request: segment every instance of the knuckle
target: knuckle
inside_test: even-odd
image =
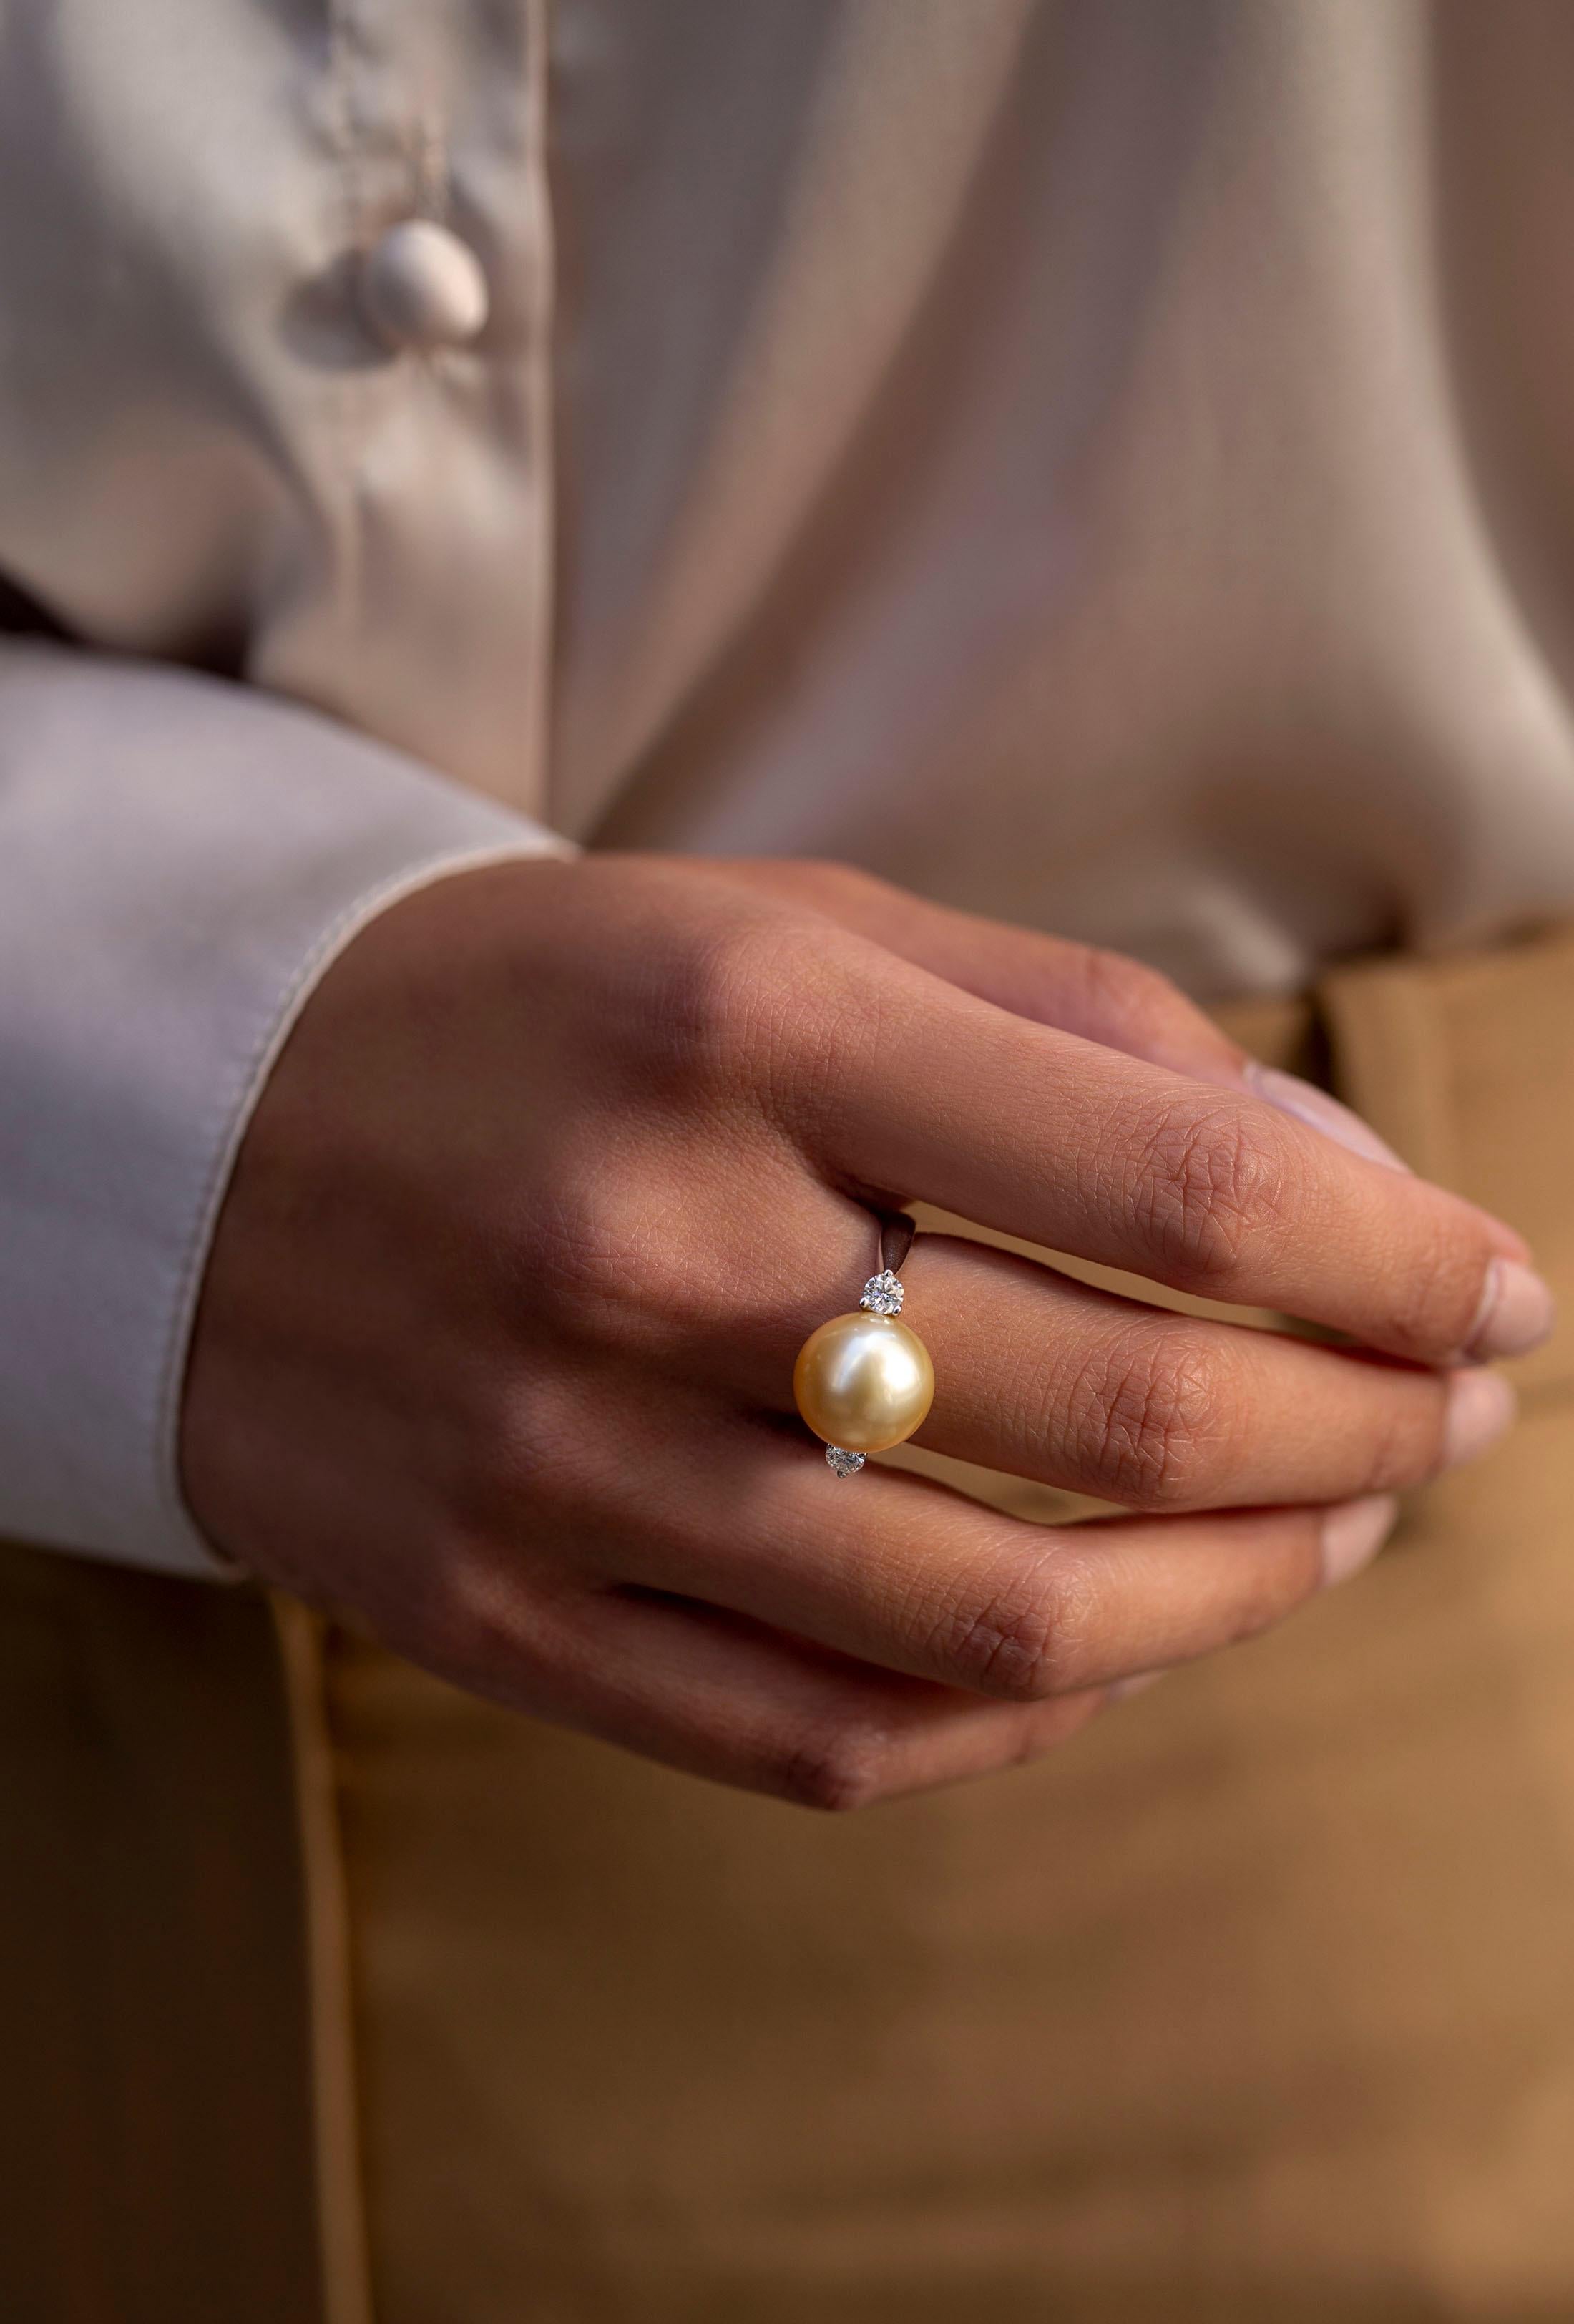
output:
[[[731,1073],[740,1054],[752,1050],[774,1012],[791,945],[792,918],[771,915],[734,918],[713,932],[690,965],[684,999],[688,1004],[677,1011],[676,1024],[688,1038],[693,1058],[712,1060]]]
[[[1244,1644],[1276,1627],[1317,1591],[1321,1577],[1321,1561],[1315,1530],[1309,1527],[1297,1553],[1282,1557],[1265,1559],[1254,1566],[1238,1586],[1224,1645]]]
[[[1195,1012],[1178,989],[1164,974],[1124,954],[1092,945],[1072,945],[1070,965],[1075,994],[1089,1016],[1099,1021],[1150,1027],[1163,1024],[1181,1015],[1191,1018]]]
[[[1227,1367],[1185,1333],[1148,1328],[1118,1343],[1102,1365],[1089,1370],[1080,1388],[1085,1404],[1075,1432],[1087,1446],[1090,1477],[1107,1498],[1123,1505],[1158,1508],[1193,1506],[1210,1499],[1230,1466],[1238,1426]]]
[[[484,1673],[499,1651],[497,1611],[491,1568],[472,1542],[463,1539],[435,1548],[428,1578],[414,1609],[424,1657],[451,1677]]]
[[[1367,1424],[1368,1434],[1359,1469],[1359,1490],[1370,1493],[1386,1492],[1415,1485],[1431,1478],[1442,1461],[1446,1422],[1446,1390],[1431,1383],[1405,1379],[1396,1384],[1401,1393],[1397,1398],[1379,1381],[1367,1406]],[[1420,1397],[1410,1393],[1413,1387],[1424,1390]]]
[[[925,1643],[929,1658],[955,1682],[972,1692],[1013,1702],[1037,1702],[1067,1685],[1087,1627],[1086,1594],[1077,1561],[1059,1548],[1029,1561],[1016,1555],[1008,1571],[998,1572],[958,1592],[933,1625]]]
[[[750,1066],[768,1060],[785,1044],[790,1046],[815,1012],[824,935],[814,918],[789,909],[734,918],[708,932],[706,941],[686,960],[663,999],[658,1031],[667,1053],[687,1078],[699,1074],[733,1090]]]
[[[734,922],[712,936],[701,956],[690,964],[650,1034],[645,1071],[690,1120],[702,1109],[713,1120],[759,1119],[794,1143],[824,1115],[851,1051],[858,1047],[866,1013],[861,983],[847,963],[848,936],[812,910],[783,910]]]
[[[1232,1106],[1187,1106],[1163,1118],[1133,1160],[1126,1192],[1138,1226],[1165,1268],[1179,1276],[1184,1286],[1227,1286],[1253,1243],[1276,1235],[1291,1218],[1295,1194],[1286,1153]]]
[[[595,1310],[620,1295],[630,1260],[628,1222],[613,1188],[593,1172],[569,1185],[538,1185],[529,1211],[508,1233],[510,1264],[504,1296],[517,1286],[537,1304],[537,1312]]]
[[[572,1157],[554,1185],[534,1185],[526,1215],[509,1225],[502,1294],[507,1314],[543,1321],[573,1342],[604,1346],[681,1345],[715,1321],[718,1266],[705,1239],[675,1230],[683,1210],[669,1170],[654,1162],[640,1176],[617,1161]]]
[[[833,859],[815,857],[797,859],[792,868],[801,878],[802,891],[823,908],[855,909],[876,900],[894,898],[898,892],[885,880],[860,866]]]
[[[506,1670],[516,1683],[527,1676],[543,1639],[544,1626],[535,1588],[499,1550],[496,1536],[484,1529],[451,1520],[433,1529],[419,1576],[412,1579],[393,1642],[456,1683],[484,1685]]]
[[[594,1469],[594,1430],[584,1399],[568,1376],[546,1368],[522,1370],[500,1360],[468,1394],[456,1397],[448,1416],[444,1469],[447,1505],[462,1532],[482,1541],[517,1543],[529,1529],[547,1519],[558,1521],[580,1501]]]
[[[844,1813],[877,1802],[890,1789],[892,1754],[888,1736],[870,1722],[846,1716],[781,1737],[766,1771],[766,1788],[794,1803],[826,1813]]]
[[[1401,1264],[1391,1269],[1392,1285],[1386,1305],[1385,1340],[1422,1360],[1455,1352],[1468,1339],[1480,1297],[1487,1261],[1477,1236],[1462,1232],[1455,1221],[1441,1216],[1422,1217],[1416,1222]]]

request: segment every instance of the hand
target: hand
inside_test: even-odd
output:
[[[1523,1345],[1547,1318],[1520,1239],[1470,1205],[1312,1130],[1248,1086],[1244,1057],[1162,980],[1124,961],[948,913],[832,868],[606,857],[497,866],[440,881],[377,918],[323,977],[260,1097],[222,1213],[198,1317],[183,1416],[183,1482],[198,1524],[244,1566],[313,1600],[352,1609],[398,1650],[465,1686],[695,1771],[828,1807],[1010,1764],[1072,1732],[1124,1681],[1260,1630],[1375,1549],[1393,1511],[1386,1499],[1500,1429],[1507,1391],[1457,1358]],[[854,1305],[876,1249],[867,1203],[914,1199],[1183,1290],[1314,1319],[1359,1342],[1356,1351],[1156,1311],[990,1247],[922,1235],[904,1268],[909,1317],[933,1351],[939,1390],[920,1441],[944,1453],[1099,1496],[1140,1514],[1067,1528],[1023,1524],[933,1484],[876,1467],[839,1483],[790,1408],[793,1357],[814,1326]]]

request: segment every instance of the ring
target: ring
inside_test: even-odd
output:
[[[880,1270],[865,1282],[859,1309],[834,1317],[819,1326],[802,1345],[794,1367],[794,1392],[798,1412],[810,1429],[826,1443],[826,1461],[839,1478],[858,1473],[869,1452],[890,1449],[913,1435],[929,1413],[934,1392],[934,1372],[927,1349],[911,1328],[898,1321],[906,1293],[896,1269],[904,1262],[916,1231],[913,1221],[902,1213],[881,1222]]]

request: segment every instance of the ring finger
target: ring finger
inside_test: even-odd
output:
[[[1245,1325],[1183,1314],[1097,1289],[1042,1263],[977,1241],[925,1232],[914,1243],[900,1269],[907,1297],[902,1318],[925,1343],[935,1367],[935,1400],[916,1442],[942,1453],[1135,1509],[1165,1510],[1337,1500],[1409,1487],[1485,1450],[1512,1422],[1515,1397],[1500,1375],[1477,1368],[1439,1370]],[[814,1266],[780,1276],[759,1304],[736,1307],[738,1268],[722,1265],[692,1345],[703,1373],[735,1395],[775,1411],[791,1411],[793,1360],[810,1330],[854,1300],[859,1268],[879,1265],[870,1214],[836,1198],[795,1223],[790,1245],[820,1254]]]
[[[908,1320],[928,1346],[936,1369],[936,1398],[920,1440],[934,1451],[1138,1509],[1158,1510],[1337,1500],[1407,1487],[1487,1448],[1512,1420],[1514,1394],[1499,1375],[1476,1369],[1436,1371],[1271,1332],[1161,1310],[1090,1286],[1015,1254],[954,1237],[923,1235],[905,1263]]]

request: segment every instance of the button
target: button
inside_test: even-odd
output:
[[[380,336],[397,348],[432,349],[465,344],[478,334],[487,319],[489,301],[485,275],[474,252],[451,230],[428,218],[410,218],[391,226],[364,257],[360,287],[365,312]]]

